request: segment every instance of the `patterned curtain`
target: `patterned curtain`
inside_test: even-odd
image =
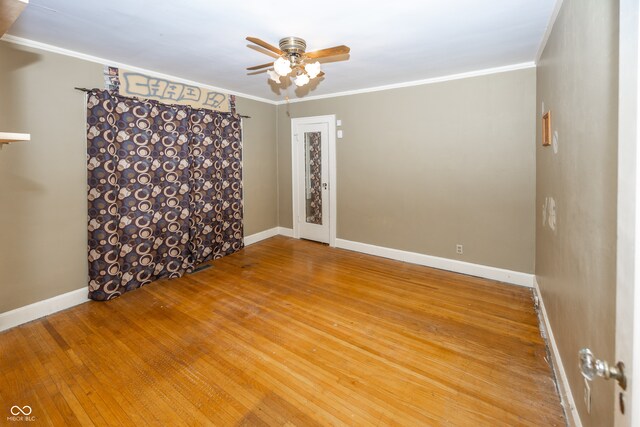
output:
[[[94,90],[89,93],[87,109],[88,163],[88,202],[89,297],[95,300],[107,300],[163,277],[179,277],[199,264],[237,251],[243,247],[242,208],[241,132],[239,115],[162,104],[155,101],[126,98],[106,91]]]
[[[191,214],[190,247],[195,266],[212,258],[218,258],[236,251],[242,247],[243,238],[242,217],[242,191],[240,122],[239,117],[207,110],[192,110],[190,120],[192,137],[190,146],[191,168]]]

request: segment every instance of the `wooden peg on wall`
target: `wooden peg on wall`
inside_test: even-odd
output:
[[[542,146],[551,146],[551,111],[547,111],[542,117]]]

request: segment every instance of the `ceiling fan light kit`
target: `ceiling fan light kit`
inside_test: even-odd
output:
[[[310,79],[317,77],[320,72],[320,63],[316,61],[317,65],[306,63],[306,58],[304,54],[306,49],[306,41],[297,37],[286,37],[279,41],[280,50],[284,53],[273,64],[274,70],[277,75],[269,74],[271,80],[280,84],[280,77],[285,77],[295,71],[295,77],[294,82],[296,86],[301,87],[309,83]],[[306,68],[310,66],[311,72]]]
[[[306,52],[306,42],[302,38],[296,37],[285,37],[279,41],[279,49],[257,38],[247,36],[247,40],[270,51],[279,55],[279,56],[274,62],[248,68],[248,70],[255,70],[268,67],[273,67],[273,70],[268,70],[269,79],[277,83],[281,83],[280,78],[287,76],[293,73],[295,84],[300,87],[308,84],[310,80],[325,75],[321,70],[321,64],[317,60],[312,62],[314,59],[350,53],[350,49],[343,45],[311,52]]]

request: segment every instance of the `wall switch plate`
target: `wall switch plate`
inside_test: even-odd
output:
[[[342,137],[343,139],[343,132],[342,130],[338,130],[337,133],[337,138],[341,139]]]
[[[341,126],[342,124],[342,122],[339,118],[336,122],[336,126]]]
[[[456,247],[456,253],[459,254],[463,254],[463,245],[461,244],[457,244]]]

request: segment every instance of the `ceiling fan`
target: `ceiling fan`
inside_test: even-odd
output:
[[[253,43],[278,55],[278,58],[273,62],[246,68],[250,71],[257,70],[273,66],[273,70],[267,71],[271,80],[280,84],[280,77],[285,77],[292,73],[295,77],[294,81],[297,86],[303,86],[309,82],[312,78],[321,77],[325,74],[320,70],[320,63],[314,60],[321,58],[345,54],[350,53],[350,48],[344,45],[337,46],[306,53],[306,42],[302,38],[296,37],[286,37],[280,40],[278,48],[260,39],[253,37],[247,37],[246,40]]]

